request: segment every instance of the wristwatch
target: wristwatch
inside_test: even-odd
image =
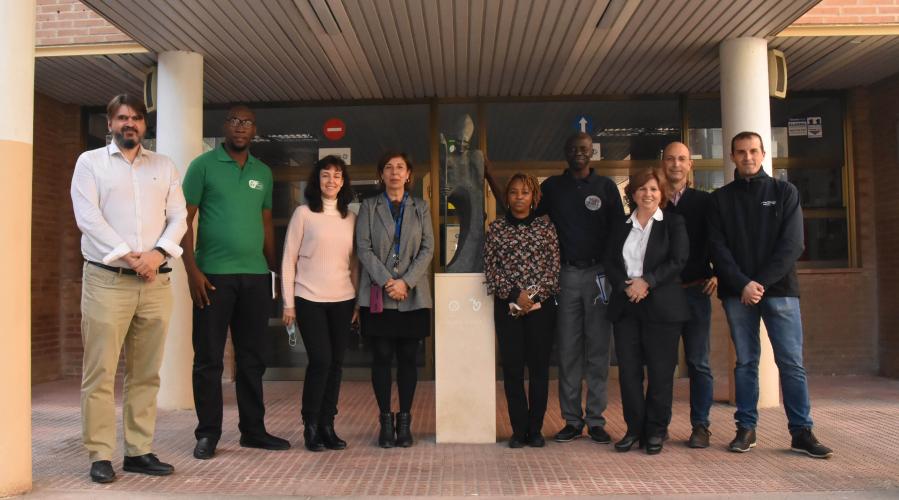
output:
[[[152,249],[153,250],[155,250],[159,252],[164,258],[168,258],[170,257],[169,254],[161,247],[157,246]]]

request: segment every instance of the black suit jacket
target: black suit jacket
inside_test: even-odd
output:
[[[643,265],[643,278],[650,286],[648,297],[636,304],[639,314],[644,315],[646,320],[661,322],[676,322],[689,320],[690,315],[689,308],[681,284],[680,274],[686,264],[689,254],[689,242],[684,220],[680,215],[673,213],[665,213],[662,221],[653,221]],[[630,301],[624,291],[628,279],[622,249],[633,225],[623,218],[614,225],[604,261],[605,273],[613,288],[608,309],[608,319],[613,322],[619,321]]]

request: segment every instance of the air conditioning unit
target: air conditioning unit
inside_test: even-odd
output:
[[[776,97],[782,99],[786,97],[787,91],[787,69],[785,57],[783,51],[772,49],[768,51],[768,68],[769,96]]]
[[[145,75],[143,84],[144,98],[144,102],[148,113],[156,111],[157,101],[157,66],[153,66]]]

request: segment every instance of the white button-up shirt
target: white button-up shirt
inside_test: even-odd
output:
[[[131,267],[121,258],[131,252],[144,252],[159,247],[172,257],[181,257],[180,241],[186,230],[186,206],[177,169],[171,159],[141,147],[133,163],[129,163],[114,142],[105,147],[82,153],[76,163],[71,188],[71,194],[77,225],[82,232],[81,247],[83,257],[87,260],[119,267]]]
[[[641,226],[636,217],[636,211],[630,216],[627,222],[632,224],[631,230],[624,244],[622,252],[628,277],[635,278],[643,276],[643,267],[646,250],[652,227],[654,220],[663,221],[663,211],[659,207],[655,212],[647,222],[646,227]]]

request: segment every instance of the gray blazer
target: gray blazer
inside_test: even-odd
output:
[[[383,293],[384,308],[405,311],[432,307],[429,277],[434,245],[434,239],[429,207],[423,199],[410,196],[406,202],[401,232],[398,272],[396,276],[389,269],[395,226],[387,201],[382,193],[364,200],[361,204],[356,222],[355,237],[356,253],[361,266],[357,304],[362,307],[370,307],[370,288],[373,283],[383,287],[390,278],[402,278],[410,288],[408,298],[398,303]]]

